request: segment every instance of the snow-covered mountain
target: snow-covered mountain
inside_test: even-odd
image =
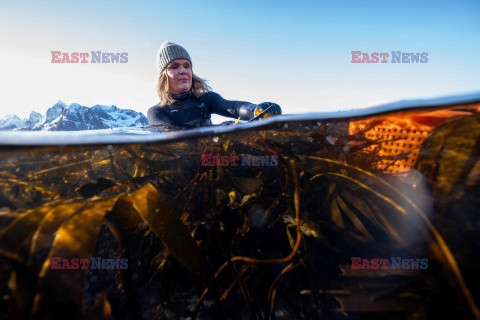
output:
[[[34,111],[32,111],[29,117],[29,118],[24,119],[20,119],[18,116],[14,115],[8,115],[2,118],[0,118],[0,129],[4,129],[27,128],[32,127],[36,124],[42,119],[42,115]]]
[[[0,129],[34,130],[37,131],[43,130],[50,131],[65,131],[88,130],[104,129],[114,127],[135,127],[148,125],[148,120],[143,114],[129,109],[120,109],[115,106],[110,106],[96,105],[90,108],[74,103],[67,106],[64,102],[60,101],[49,108],[44,116],[36,112],[32,111],[29,118],[25,119],[21,119],[15,115],[9,115],[0,119]]]

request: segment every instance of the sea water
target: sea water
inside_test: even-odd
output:
[[[44,132],[0,131],[0,285],[1,291],[0,318],[87,319],[91,318],[142,319],[251,319],[301,319],[388,318],[406,318],[421,315],[427,318],[475,318],[479,313],[480,215],[480,93],[437,99],[405,101],[363,110],[278,116],[243,124],[163,132],[154,127],[120,128],[75,132]],[[91,259],[123,263],[124,268],[92,268]]]

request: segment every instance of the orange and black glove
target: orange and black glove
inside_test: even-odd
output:
[[[261,119],[269,117],[275,115],[281,115],[282,111],[279,105],[274,103],[268,102],[264,102],[259,104],[255,107],[253,114],[255,119],[256,118]]]

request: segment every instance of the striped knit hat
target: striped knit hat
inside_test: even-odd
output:
[[[189,60],[191,65],[193,65],[190,57],[187,51],[181,46],[171,42],[165,41],[167,42],[162,43],[157,53],[156,59],[157,71],[157,80],[163,71],[169,63],[177,59],[184,59]]]

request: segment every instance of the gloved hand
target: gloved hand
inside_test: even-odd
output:
[[[281,109],[279,105],[271,102],[264,102],[257,105],[254,110],[254,117],[258,116],[259,115],[263,112],[268,109],[268,111],[260,118],[266,118],[275,115],[281,115],[282,113]]]

